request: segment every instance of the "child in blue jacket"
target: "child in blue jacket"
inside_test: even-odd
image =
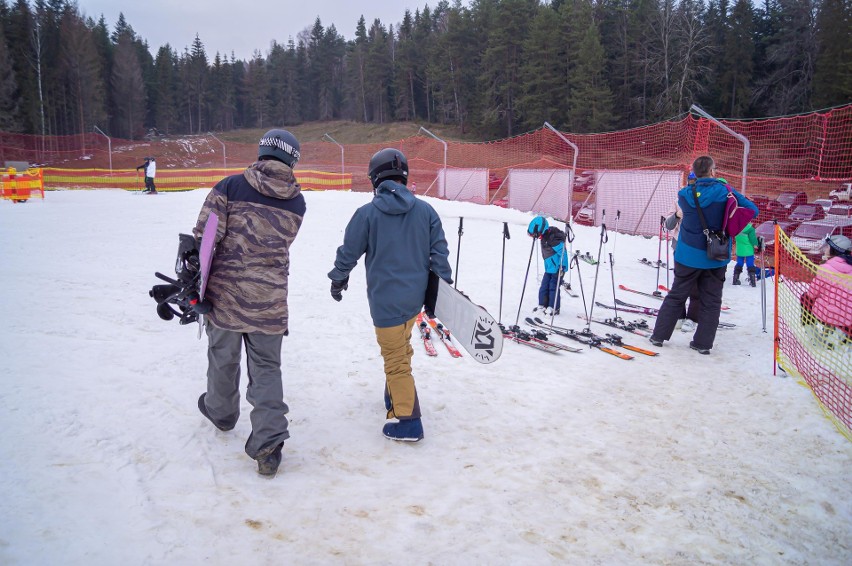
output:
[[[568,270],[569,262],[568,252],[565,248],[565,232],[555,227],[550,227],[545,218],[538,216],[529,223],[528,233],[531,237],[540,239],[541,249],[545,271],[539,290],[539,306],[534,310],[543,311],[545,315],[559,314],[560,308],[560,299],[559,288],[564,273]]]

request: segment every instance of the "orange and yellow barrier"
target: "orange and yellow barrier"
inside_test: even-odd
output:
[[[144,186],[144,175],[134,170],[117,170],[111,171],[103,169],[74,169],[44,168],[44,185],[49,189],[58,189],[62,188],[77,189],[119,188],[129,190],[142,190]],[[203,169],[158,169],[155,183],[158,191],[182,191],[203,188],[211,188],[223,178],[227,176],[241,173],[244,168],[205,168]],[[322,171],[297,169],[294,174],[304,190],[350,190],[352,186],[352,174],[333,173]]]
[[[2,178],[0,178],[0,199],[6,199],[15,202],[25,202],[31,198],[44,198],[44,189],[42,171],[41,169],[29,169],[19,173],[14,168],[10,168],[2,173]]]

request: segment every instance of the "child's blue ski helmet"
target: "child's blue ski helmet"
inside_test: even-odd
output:
[[[549,226],[545,218],[541,216],[536,216],[530,223],[528,227],[528,235],[535,237],[540,236]]]

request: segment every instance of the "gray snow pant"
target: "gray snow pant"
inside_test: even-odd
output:
[[[240,364],[242,344],[245,343],[249,383],[247,387],[246,398],[253,408],[250,415],[252,431],[246,443],[245,452],[254,460],[261,451],[276,446],[289,438],[287,414],[290,410],[283,400],[281,361],[282,334],[272,335],[256,333],[240,333],[217,328],[208,321],[206,327],[208,338],[208,362],[206,404],[210,416],[218,422],[236,422],[240,412]]]

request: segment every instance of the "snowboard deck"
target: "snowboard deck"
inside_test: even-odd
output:
[[[447,330],[451,331],[456,343],[469,353],[477,362],[487,364],[495,362],[501,356],[503,344],[503,334],[497,321],[482,307],[474,303],[465,295],[435,274],[431,273],[425,301],[427,315],[432,314],[439,319]]]

